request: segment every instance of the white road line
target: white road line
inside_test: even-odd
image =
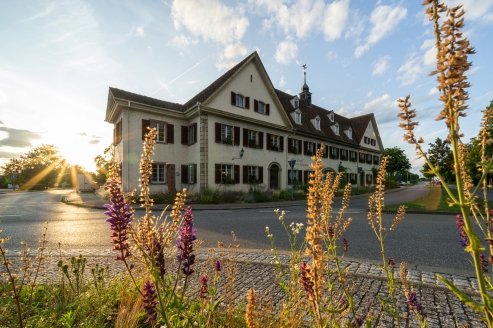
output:
[[[262,210],[258,212],[267,213],[273,213],[276,211],[273,210],[269,211],[265,210]],[[283,211],[286,213],[290,212],[292,211]],[[280,209],[279,212],[282,212]]]
[[[204,210],[204,212],[233,212],[230,210]]]
[[[35,205],[22,205],[25,206],[37,206]]]
[[[355,212],[344,212],[347,214],[357,214],[361,212],[357,211],[359,212],[353,211]]]
[[[16,206],[5,206],[8,207],[18,207],[18,205],[14,205]]]
[[[20,215],[0,215],[0,217],[7,217],[18,216],[22,216]]]

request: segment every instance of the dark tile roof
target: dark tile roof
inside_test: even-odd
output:
[[[375,114],[371,113],[370,114],[366,114],[361,116],[351,118],[350,120],[353,127],[353,132],[358,143],[360,143],[362,139],[368,125],[370,121],[374,116],[374,115]]]
[[[209,98],[219,87],[223,84],[246,62],[252,57],[258,53],[255,51],[244,59],[217,79],[207,87],[188,101],[183,105],[189,108],[197,103],[197,101],[202,102]]]
[[[301,119],[302,117],[301,125],[296,123],[290,114],[295,111],[295,110],[290,101],[294,96],[276,89],[277,94],[295,129],[311,134],[332,139],[337,141],[355,145],[359,144],[361,137],[359,139],[356,130],[362,126],[364,132],[360,132],[361,136],[362,136],[367,127],[362,124],[368,124],[366,117],[371,114],[349,119],[334,112],[334,122],[330,121],[328,114],[332,112],[315,105],[309,106],[302,100],[299,101],[299,108],[302,112]],[[311,120],[318,116],[319,116],[321,129],[317,131]],[[352,128],[353,132],[353,137],[351,140],[344,131],[349,128]],[[339,124],[339,135],[334,134],[336,133],[330,127],[337,123]],[[359,123],[357,128],[353,122]]]
[[[116,98],[127,100],[140,103],[149,105],[159,107],[170,109],[183,112],[188,108],[186,106],[176,103],[160,100],[153,98],[133,93],[119,89],[111,87],[109,89],[112,94]]]

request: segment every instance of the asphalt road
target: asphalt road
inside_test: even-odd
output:
[[[49,221],[47,237],[50,249],[56,249],[59,241],[63,249],[106,249],[111,248],[108,225],[103,214],[104,210],[75,207],[60,202],[62,196],[66,191],[56,190],[47,192],[12,193],[0,195],[0,228],[2,237],[12,236],[6,247],[12,250],[20,250],[20,240],[27,240],[32,249],[36,249],[44,222]],[[406,261],[409,267],[424,270],[469,276],[474,275],[467,255],[459,244],[454,216],[408,214],[395,231],[390,233],[386,240],[386,255],[394,257],[396,262]],[[213,210],[194,211],[198,239],[204,240],[203,247],[217,247],[217,241],[222,241],[226,245],[232,242],[231,231],[235,232],[242,249],[270,249],[271,246],[264,229],[268,225],[275,238],[276,247],[281,250],[289,250],[289,244],[284,230],[272,209]],[[346,216],[354,219],[345,237],[349,243],[349,249],[346,258],[376,263],[382,259],[379,244],[367,221],[366,214],[367,198],[353,199]],[[283,208],[286,212],[285,216],[287,224],[294,222],[306,223],[306,206],[291,206]],[[386,204],[402,201],[405,197],[407,192],[417,194],[411,189],[387,195]],[[385,226],[390,227],[393,215],[384,215]],[[143,212],[137,211],[137,217]],[[334,207],[338,208],[337,202]]]

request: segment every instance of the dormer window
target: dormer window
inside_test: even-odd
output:
[[[319,130],[320,130],[320,118],[317,117],[315,120],[315,128]]]
[[[347,131],[347,135],[349,139],[352,139],[352,130],[350,127]]]
[[[331,122],[334,122],[334,114],[332,111],[329,115],[329,118]]]
[[[334,131],[336,135],[339,135],[339,126],[337,123],[334,127]]]
[[[299,107],[299,100],[295,99],[294,102],[294,107],[297,108]]]
[[[301,124],[301,113],[299,112],[295,112],[295,122],[299,124]]]

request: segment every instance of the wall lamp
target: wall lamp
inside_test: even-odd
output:
[[[238,158],[233,157],[232,160],[237,159],[241,159],[243,157],[244,153],[245,152],[243,148],[242,148],[240,152],[240,157]]]

